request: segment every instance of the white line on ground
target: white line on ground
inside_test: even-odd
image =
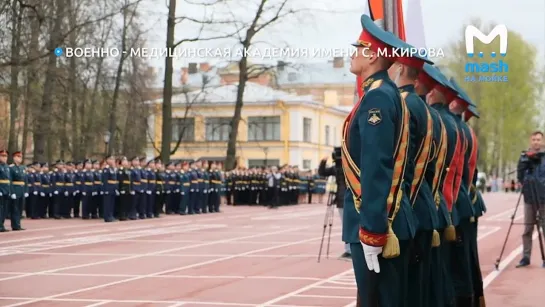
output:
[[[313,288],[322,289],[329,289],[346,290],[356,290],[357,288],[358,287],[350,286],[346,287],[336,286],[317,286]]]
[[[94,307],[103,305],[108,304],[113,302],[111,301],[107,300],[109,301],[104,301],[88,305],[85,306],[88,307]]]
[[[202,266],[236,258],[239,256],[268,251],[289,246],[296,245],[302,242],[306,242],[321,239],[322,236],[294,242],[288,244],[272,246],[265,248],[250,251],[227,257],[215,259],[179,267],[158,272],[150,274],[121,280],[94,286],[57,294],[43,298],[39,298],[15,304],[9,305],[9,307],[21,306],[41,301],[44,299],[56,298],[97,289],[129,282],[145,278],[172,273],[179,271]],[[279,231],[271,233],[265,233],[248,236],[255,238],[269,235],[277,233],[284,233],[304,229],[310,227],[304,227],[292,228],[288,230]],[[223,241],[230,241],[239,239],[241,238],[236,238],[232,239],[222,240]],[[221,241],[212,242],[214,241],[205,244],[213,244],[221,242]],[[33,273],[28,275],[37,275]]]
[[[346,274],[351,273],[352,273],[353,269],[348,270],[332,276],[326,279],[321,280],[311,284],[305,286],[284,295],[279,296],[264,303],[258,305],[257,307],[267,307],[281,301],[286,299],[287,298],[297,295],[312,288],[316,286],[320,286],[336,279]]]
[[[352,300],[353,298],[353,296],[336,296],[318,295],[311,295],[301,294],[297,294],[293,296],[295,297],[312,298],[317,298],[336,299],[348,299]]]
[[[112,263],[122,261],[143,258],[143,257],[159,255],[165,253],[174,252],[187,249],[200,247],[213,245],[227,241],[234,241],[240,239],[253,238],[289,232],[304,229],[309,227],[302,227],[290,228],[286,230],[264,233],[249,236],[241,237],[237,237],[229,239],[225,239],[216,241],[209,241],[205,243],[191,245],[163,250],[131,256],[88,263],[84,264],[58,268],[57,269],[47,270],[32,273],[28,273],[23,275],[4,278],[1,278],[0,281],[2,281],[20,278],[54,272],[79,268],[92,266],[100,264]],[[180,232],[188,231],[185,229]]]
[[[248,276],[226,275],[175,275],[164,275],[152,276],[148,278],[153,278],[184,279],[184,278],[191,279],[268,279],[291,280],[297,280],[320,281],[323,279],[319,278],[308,277],[286,276]],[[109,274],[77,273],[49,273],[40,275],[47,276],[68,276],[91,277],[146,277],[146,275],[132,274]],[[26,272],[0,272],[0,274],[9,275],[15,275],[26,274]]]
[[[252,307],[256,305],[254,304],[220,302],[193,301],[185,301],[153,300],[112,300],[90,299],[66,298],[57,298],[45,299],[45,298],[41,301],[60,302],[71,302],[94,303],[101,303],[105,302],[110,303],[116,303],[139,304],[178,304],[207,305],[230,306],[248,306]],[[0,300],[30,300],[35,299],[30,297],[0,297]]]
[[[506,257],[500,263],[498,267],[498,270],[494,270],[487,275],[483,280],[483,288],[486,289],[504,270],[515,258],[521,254],[522,250],[522,245],[521,245],[514,250]],[[537,240],[535,239],[539,236],[537,232],[535,232],[532,238],[532,240]]]
[[[0,244],[17,243],[21,242],[37,240],[41,240],[51,238],[55,236],[50,235],[48,236],[42,236],[38,237],[24,238],[6,241],[1,241]]]

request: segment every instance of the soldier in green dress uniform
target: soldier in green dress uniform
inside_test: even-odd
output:
[[[456,296],[456,302],[458,306],[472,306],[474,303],[473,272],[471,265],[471,239],[475,213],[469,197],[469,189],[468,185],[469,177],[469,157],[472,151],[472,143],[471,134],[468,127],[461,117],[462,114],[472,102],[462,93],[460,86],[456,83],[454,79],[450,79],[449,82],[451,88],[459,93],[449,104],[450,114],[456,123],[461,142],[460,155],[456,168],[456,179],[454,186],[455,205],[458,213],[459,222],[456,228],[456,242],[452,247],[452,268],[451,268]]]
[[[405,101],[410,113],[410,137],[407,164],[404,175],[404,191],[409,197],[410,202],[418,221],[417,231],[411,249],[411,258],[408,273],[409,280],[407,294],[409,306],[415,306],[428,307],[430,291],[429,278],[431,269],[432,245],[439,246],[439,234],[436,230],[438,226],[438,215],[431,187],[425,179],[426,171],[431,162],[433,135],[433,119],[428,105],[415,93],[415,84],[423,67],[424,63],[433,64],[430,60],[417,54],[410,54],[410,56],[396,58],[396,62],[389,68],[389,76],[398,86],[401,96]],[[398,39],[398,43],[391,47],[401,50],[415,50],[416,48]]]
[[[455,124],[447,114],[443,119],[439,110],[447,111],[445,95],[455,95],[442,84],[438,71],[431,65],[425,64],[419,75],[416,91],[424,101],[425,98],[430,108],[430,113],[433,118],[434,127],[433,146],[433,159],[426,171],[426,179],[431,186],[435,204],[438,211],[438,224],[437,229],[440,238],[446,238],[445,233],[450,232],[449,240],[454,240],[454,226],[452,225],[451,212],[448,208],[443,194],[444,180],[447,168],[452,162],[454,156],[456,141],[456,133]],[[450,268],[447,269],[448,250],[449,244],[441,241],[439,246],[432,248],[431,271],[429,283],[430,290],[429,301],[429,306],[451,306],[454,302],[454,292],[450,275]],[[451,188],[446,190],[452,191],[452,184]]]
[[[473,129],[469,127],[471,132],[474,146],[474,151],[471,156],[470,165],[470,171],[473,174],[471,180],[470,197],[475,213],[475,223],[473,223],[473,230],[474,232],[471,237],[471,252],[472,250],[471,259],[471,264],[473,268],[473,281],[475,296],[475,300],[474,305],[476,306],[485,307],[484,291],[482,275],[480,268],[480,262],[478,252],[477,238],[478,236],[478,220],[486,211],[486,207],[480,191],[476,188],[478,177],[477,179],[478,170],[476,164],[478,157],[478,146],[477,137]],[[464,119],[467,123],[471,117],[480,118],[477,108],[470,105],[464,114]]]
[[[403,174],[406,168],[409,137],[409,111],[395,84],[388,76],[387,70],[392,64],[391,59],[380,56],[384,52],[391,54],[390,46],[395,45],[398,39],[392,34],[381,29],[366,15],[362,15],[361,20],[363,30],[358,40],[354,45],[358,52],[352,56],[350,71],[366,80],[363,84],[364,96],[348,116],[343,127],[342,163],[348,187],[345,197],[344,208],[343,241],[351,244],[352,261],[355,273],[359,296],[364,306],[406,306],[407,302],[405,295],[407,278],[406,274],[409,263],[409,246],[415,232],[415,223],[408,196],[403,190]]]
[[[479,298],[475,297],[475,289],[479,288],[474,282],[481,283],[483,278],[474,278],[474,276],[480,275],[480,269],[478,265],[473,265],[474,261],[474,253],[473,249],[477,248],[476,240],[477,236],[475,225],[475,217],[477,214],[470,198],[470,189],[475,168],[477,148],[476,141],[476,137],[472,132],[468,125],[462,120],[462,114],[471,106],[475,107],[472,101],[455,80],[451,78],[450,82],[453,88],[457,90],[458,94],[449,106],[458,126],[459,132],[464,137],[463,160],[460,158],[459,170],[461,171],[460,184],[459,193],[456,205],[459,210],[460,223],[457,229],[457,239],[459,242],[453,250],[453,273],[458,305],[471,306],[479,306]],[[481,211],[478,215],[482,215]],[[482,299],[484,304],[484,296]]]
[[[25,230],[21,226],[21,210],[23,206],[23,202],[25,197],[27,193],[26,172],[25,167],[21,165],[23,157],[21,151],[13,152],[13,160],[14,164],[10,165],[11,183],[11,203],[9,207],[11,223],[12,230],[16,231]]]
[[[8,212],[9,200],[11,196],[11,178],[10,169],[7,163],[9,153],[5,150],[0,150],[0,232],[5,232],[9,231],[4,227],[4,221]]]

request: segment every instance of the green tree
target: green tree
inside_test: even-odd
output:
[[[475,53],[483,52],[483,58],[476,57],[472,59],[467,56],[465,45],[464,26],[457,41],[450,44],[445,52],[444,63],[440,63],[461,85],[476,104],[481,115],[480,119],[470,121],[478,137],[479,145],[479,159],[478,164],[480,169],[488,173],[505,174],[517,161],[521,150],[527,147],[527,136],[540,126],[540,111],[544,105],[540,95],[543,89],[543,69],[539,65],[536,48],[518,33],[512,31],[508,31],[508,47],[506,56],[499,56],[499,38],[487,45],[475,39]],[[508,65],[508,71],[496,73],[489,72],[471,73],[466,73],[466,65],[469,61],[474,62],[489,62],[501,60]],[[507,76],[507,82],[479,82],[479,76],[492,77]],[[490,33],[493,25],[483,25],[479,20],[470,22],[484,33]],[[490,54],[493,50],[498,53],[494,59]]]

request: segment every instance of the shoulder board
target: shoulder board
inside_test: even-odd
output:
[[[371,85],[369,89],[369,91],[373,90],[381,86],[383,82],[382,80],[377,80],[375,81],[371,84]]]

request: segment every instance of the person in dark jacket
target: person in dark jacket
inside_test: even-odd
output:
[[[335,162],[335,166],[327,167],[327,162],[328,158],[326,157],[321,160],[318,170],[318,174],[323,177],[335,176],[337,187],[335,196],[334,201],[338,210],[341,221],[341,226],[343,219],[343,208],[344,196],[346,188],[346,185],[343,172],[342,167],[340,167],[340,161],[335,160],[336,156],[335,153],[331,156]],[[350,244],[345,243],[344,248],[344,253],[339,257],[344,258],[351,258]]]
[[[522,184],[522,193],[524,197],[524,219],[525,229],[522,236],[523,242],[523,257],[516,267],[524,267],[530,265],[532,245],[532,237],[537,218],[538,210],[539,212],[541,228],[545,229],[545,196],[545,159],[538,159],[542,155],[543,145],[543,132],[537,131],[530,136],[530,147],[528,151],[522,153],[518,163],[517,172],[518,181]],[[541,265],[545,268],[545,262]]]

